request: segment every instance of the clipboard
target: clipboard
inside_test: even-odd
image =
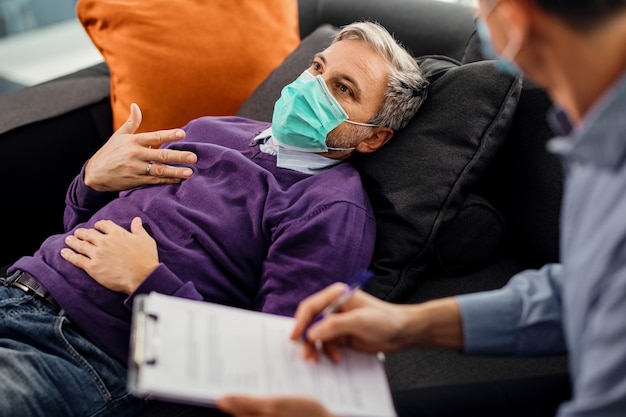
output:
[[[273,395],[305,395],[316,399],[337,415],[357,417],[396,417],[383,363],[377,355],[345,349],[342,353],[342,361],[334,363],[324,356],[318,363],[304,360],[299,342],[289,341],[289,335],[294,325],[291,318],[154,293],[136,297],[133,308],[128,379],[128,388],[133,395],[173,402],[212,407],[217,399],[225,395],[238,394],[262,396]]]

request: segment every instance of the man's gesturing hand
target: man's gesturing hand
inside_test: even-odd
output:
[[[143,185],[154,184],[177,183],[193,174],[190,167],[175,167],[168,165],[173,163],[194,164],[197,160],[197,156],[192,152],[160,148],[162,144],[183,139],[185,135],[184,131],[180,129],[165,130],[135,134],[141,123],[142,115],[138,105],[133,103],[131,105],[129,118],[89,160],[85,168],[85,184],[96,191],[108,191],[113,192],[126,190]]]

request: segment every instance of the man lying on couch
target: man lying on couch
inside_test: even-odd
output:
[[[143,400],[131,397],[126,390],[126,373],[132,301],[137,294],[156,292],[286,315],[293,314],[300,299],[335,281],[342,281],[369,264],[373,250],[375,227],[373,214],[356,169],[344,161],[354,152],[373,152],[385,144],[413,116],[425,98],[427,84],[413,58],[379,25],[364,22],[346,26],[300,77],[282,90],[271,124],[234,117],[196,119],[181,130],[134,134],[142,119],[138,106],[132,106],[129,121],[93,156],[67,190],[65,219],[66,234],[50,236],[34,255],[21,258],[9,268],[0,291],[1,326],[0,383],[1,396],[0,415],[84,416],[135,415],[143,406]]]

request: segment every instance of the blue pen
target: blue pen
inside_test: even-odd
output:
[[[319,314],[313,320],[305,329],[303,333],[303,339],[307,340],[307,331],[311,326],[336,311],[340,307],[359,289],[374,277],[374,272],[367,270],[361,270],[355,274],[351,280],[347,283],[347,287],[342,292],[337,299],[330,304]]]

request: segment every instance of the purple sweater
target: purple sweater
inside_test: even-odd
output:
[[[336,281],[345,281],[359,269],[368,267],[372,255],[375,235],[375,220],[359,176],[350,163],[342,163],[314,176],[276,167],[276,157],[262,152],[252,141],[255,135],[267,128],[269,124],[235,117],[222,118],[206,117],[193,121],[184,128],[187,134],[185,140],[169,144],[171,148],[190,150],[199,155],[193,176],[179,184],[141,187],[118,194],[96,192],[84,185],[82,172],[71,184],[66,197],[65,228],[69,233],[48,237],[35,254],[18,260],[9,271],[19,268],[30,273],[45,287],[84,333],[110,355],[122,363],[127,363],[132,303],[137,294],[155,292],[291,316],[302,298]],[[64,237],[77,227],[92,227],[97,220],[108,219],[128,229],[134,216],[140,216],[146,229],[157,242],[160,265],[131,296],[106,289],[81,270],[62,259],[59,253],[64,246]]]

